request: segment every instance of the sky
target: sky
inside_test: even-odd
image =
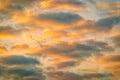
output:
[[[120,0],[0,0],[0,80],[120,80]]]

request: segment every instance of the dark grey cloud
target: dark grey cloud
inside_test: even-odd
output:
[[[20,77],[35,76],[41,76],[42,74],[43,73],[39,70],[26,69],[22,68],[12,68],[14,69],[10,69],[6,70],[6,74],[11,75],[18,75]]]
[[[22,56],[7,56],[9,57],[1,58],[0,61],[3,65],[24,65],[35,64],[39,64],[41,63],[37,60],[33,58],[26,57]]]
[[[1,65],[0,66],[0,76],[2,76],[3,75],[6,68],[7,67],[5,67]]]
[[[45,80],[43,78],[39,77],[27,77],[22,80]]]
[[[58,13],[54,13],[50,12],[52,13],[45,13],[40,15],[39,18],[45,20],[50,20],[59,22],[64,23],[73,23],[73,22],[78,20],[82,20],[83,18],[77,14],[71,13],[60,12]]]
[[[57,66],[58,69],[63,68],[70,67],[74,67],[72,66],[78,65],[76,64],[81,62],[73,61],[68,61],[66,62],[62,62],[58,65]]]
[[[85,6],[85,5],[82,1],[78,0],[63,0],[65,1],[60,0],[56,0],[56,3],[61,4],[70,4],[78,6]]]
[[[21,11],[25,9],[26,8],[22,5],[18,4],[12,4],[7,6],[12,10],[20,11],[21,9]]]
[[[112,16],[114,17],[103,18],[99,20],[95,23],[96,27],[103,30],[110,30],[116,25],[120,23],[120,16]]]
[[[104,74],[100,73],[86,73],[82,75],[77,74],[69,72],[65,72],[60,71],[56,72],[52,72],[48,74],[52,80],[54,77],[54,80],[74,80],[72,79],[77,80],[93,80],[97,78],[98,79],[102,79],[102,78],[110,76],[112,74],[106,74],[102,73]]]
[[[114,51],[114,47],[110,46],[109,43],[101,41],[92,40],[88,40],[84,42],[87,44],[93,46],[101,50],[106,51]]]
[[[3,80],[5,79],[6,80],[12,79],[13,80],[17,80],[15,79],[22,80],[34,80],[32,79],[37,80],[44,80],[45,76],[44,77],[42,69],[34,67],[35,68],[32,68],[28,67],[30,68],[26,67],[14,67],[10,68],[12,67],[8,67],[3,70],[5,71],[2,71],[2,75],[0,75],[0,77],[2,77]],[[9,76],[8,77],[8,75],[9,75]],[[1,79],[2,78],[0,78],[0,79]]]

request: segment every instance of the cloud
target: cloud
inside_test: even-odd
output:
[[[43,70],[39,68],[33,67],[35,68],[28,67],[30,68],[26,67],[16,67],[18,66],[14,67],[16,66],[12,67],[7,67],[9,66],[5,67],[2,67],[1,65],[0,70],[0,77],[3,77],[0,79],[4,80],[7,79],[11,79],[16,80],[17,77],[17,79],[28,80],[42,80],[40,79],[44,80],[45,77],[43,73]]]
[[[30,47],[26,44],[17,44],[13,46],[12,49],[15,50],[25,50],[29,48]]]
[[[109,52],[114,51],[114,48],[107,43],[102,41],[92,40],[88,40],[79,42],[74,42],[70,43],[72,42],[60,41],[55,42],[52,44],[48,44],[48,47],[46,43],[45,45],[43,44],[41,48],[33,48],[28,50],[27,54],[30,55],[39,56],[44,59],[41,60],[43,64],[47,67],[52,67],[56,66],[56,68],[63,68],[76,66],[76,64],[80,64],[82,62],[87,58],[92,56],[93,53],[95,53],[99,54],[105,52]],[[46,57],[42,57],[43,54]],[[47,58],[48,56],[48,60]],[[49,64],[46,64],[47,63]]]
[[[46,36],[46,40],[47,38],[50,39],[55,39],[67,36],[67,33],[65,31],[55,30],[47,29],[49,30],[44,30],[43,33],[42,37],[43,35],[44,39]]]
[[[28,0],[30,1],[23,0],[19,1],[13,0],[8,0],[4,1],[6,0],[1,0],[0,3],[1,1],[0,6],[0,14],[1,22],[6,21],[9,19],[10,20],[12,16],[16,13],[22,13],[20,14],[24,13],[24,11],[28,8],[32,7],[34,5],[32,4],[36,4],[34,3],[40,0]],[[9,22],[8,21],[8,23],[9,23]]]
[[[48,0],[50,1],[45,0],[45,1],[40,2],[40,8],[45,9],[49,9],[62,10],[66,10],[79,11],[88,11],[88,7],[84,5],[87,5],[81,1],[77,0],[71,1],[73,0],[63,0],[65,1],[57,0]],[[62,6],[61,7],[61,5],[62,5]]]
[[[102,72],[106,72],[104,73],[109,72],[113,74],[110,76],[112,80],[117,79],[119,79],[120,78],[119,74],[120,70],[120,65],[119,67],[120,63],[120,55],[118,54],[104,54],[103,56],[99,57],[98,57],[94,60],[97,61],[99,65],[99,70]]]
[[[119,24],[120,18],[119,16],[114,16],[116,17],[110,17],[101,19],[96,22],[96,27],[103,30],[111,30],[115,25]]]
[[[16,36],[22,33],[23,32],[27,30],[23,28],[20,28],[16,29],[11,26],[0,26],[0,38],[3,39],[14,38],[18,37]]]
[[[5,67],[0,65],[0,75],[1,77],[4,73],[5,68],[6,69]]]
[[[11,79],[16,80],[17,77],[17,79],[28,80],[34,79],[37,80],[35,79],[39,80],[44,79],[43,73],[41,69],[35,68],[36,69],[31,68],[27,69],[29,68],[16,67],[12,67],[14,68],[8,68],[5,70],[3,75],[2,76],[3,79]],[[9,76],[8,77],[8,75],[9,75]]]
[[[6,72],[7,74],[12,75],[18,75],[20,77],[35,76],[41,76],[41,72],[38,71],[40,70],[37,71],[30,69],[17,68],[12,68],[14,69],[8,69]]]
[[[111,10],[107,12],[105,12],[109,15],[111,15],[120,16],[119,12],[120,14],[120,10],[118,9],[114,9],[116,10]]]
[[[66,41],[54,41],[53,44],[49,44],[52,46],[44,46],[44,45],[43,43],[42,48],[35,50],[34,49],[31,51],[32,50],[28,51],[28,54],[39,55],[43,53],[43,54],[46,53],[57,53],[62,54],[73,57],[81,57],[85,56],[83,57],[88,56],[92,55],[91,54],[91,53],[96,52],[100,51],[98,52],[110,51],[114,51],[114,48],[107,43],[105,42],[91,40],[91,41],[76,42],[71,43]]]
[[[62,13],[49,13],[41,14],[39,17],[40,19],[45,20],[50,20],[62,23],[70,23],[78,20],[82,20],[82,16],[81,18],[78,14],[69,13],[65,13],[61,12]]]
[[[47,75],[49,75],[51,79],[59,80],[63,80],[61,79],[66,80],[74,80],[72,79],[77,80],[89,80],[87,79],[92,80],[97,79],[101,79],[107,76],[107,75],[99,73],[88,73],[81,75],[69,72],[55,71],[57,72],[51,72]]]
[[[83,38],[85,35],[83,33],[77,32],[71,32],[73,33],[68,33],[68,37],[71,39]]]
[[[89,39],[91,40],[86,40],[84,43],[95,47],[101,50],[106,51],[114,51],[114,47],[110,45],[109,44],[109,43],[102,41],[93,40]]]
[[[120,2],[116,2],[112,3],[108,2],[103,2],[101,3],[97,3],[96,6],[98,9],[104,9],[109,8],[107,9],[112,8],[120,8],[119,3],[120,5]]]
[[[65,62],[61,62],[57,64],[57,68],[64,68],[69,67],[73,67],[77,65],[77,63],[81,63],[80,62],[74,61],[69,61]]]
[[[106,65],[104,69],[106,71],[110,71],[114,73],[115,75],[116,73],[114,72],[120,72],[120,62],[116,62],[118,63],[114,63]]]
[[[108,63],[111,62],[119,62],[120,60],[120,55],[118,54],[119,55],[115,54],[117,55],[112,54],[114,55],[110,54],[112,55],[109,54],[104,56],[100,59],[102,60],[103,58],[104,62]]]
[[[83,20],[83,19],[79,14],[73,13],[69,12],[71,13],[65,12],[46,12],[42,13],[38,15],[33,16],[29,16],[25,15],[17,14],[12,17],[12,20],[18,24],[20,24],[26,26],[32,26],[37,27],[42,29],[42,30],[46,28],[46,29],[61,30],[66,29],[70,29],[75,23],[80,25],[84,25],[82,24]]]
[[[110,67],[112,67],[112,65],[115,67],[114,65],[118,66],[115,64],[119,64],[120,60],[120,55],[118,54],[105,54],[101,55],[93,56],[92,60],[93,58],[97,63],[99,67],[99,70],[102,71],[108,71],[106,70],[110,71]],[[117,67],[116,70],[119,70]],[[114,71],[114,70],[113,69],[113,71]],[[112,71],[111,70],[111,72],[112,72]]]
[[[73,80],[71,79],[78,80],[89,80],[102,79],[109,76],[106,76],[105,72],[110,72],[114,73],[113,78],[115,78],[115,75],[119,77],[117,71],[119,71],[119,54],[115,54],[116,52],[119,53],[119,42],[119,28],[119,23],[120,19],[119,14],[119,3],[114,0],[109,1],[99,0],[101,1],[95,0],[84,1],[82,0],[63,0],[65,1],[59,0],[20,0],[22,1],[14,0],[1,0],[0,7],[0,41],[2,44],[0,47],[0,52],[2,53],[0,57],[0,69],[3,71],[0,71],[0,78],[2,77],[15,80],[18,78],[21,80],[39,80],[43,79],[42,75],[52,70],[49,75],[44,76],[55,80]],[[102,69],[98,70],[103,73],[98,73],[96,69],[98,63]],[[107,15],[100,16],[99,12]],[[43,69],[43,74],[39,69]],[[86,71],[82,70],[82,66],[83,67]],[[114,54],[108,54],[112,52]],[[59,70],[61,72],[55,72]],[[87,2],[93,3],[91,4]],[[71,72],[64,72],[69,71]],[[91,60],[91,62],[88,61]]]
[[[4,33],[0,33],[0,39],[5,39],[12,38],[16,38],[16,35],[12,34]]]
[[[26,57],[22,56],[13,56],[15,55],[6,57],[0,59],[1,64],[6,65],[25,65],[36,64],[40,64],[39,61],[33,58]]]
[[[43,80],[41,79],[45,80],[43,78],[39,77],[27,77],[22,80]]]
[[[0,53],[2,53],[3,51],[3,53],[7,51],[6,47],[2,46],[0,46]]]
[[[120,34],[115,34],[110,37],[115,45],[119,47],[120,45]]]

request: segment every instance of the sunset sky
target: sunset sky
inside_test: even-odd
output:
[[[0,80],[120,80],[120,0],[0,0]]]

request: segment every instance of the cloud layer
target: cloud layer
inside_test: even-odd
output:
[[[119,12],[120,4],[119,0],[111,0],[107,1],[103,0],[97,1],[99,0],[19,0],[0,0],[0,58],[0,80],[14,80],[18,79],[23,80],[77,80],[116,80],[120,79],[120,50],[120,17]]]

